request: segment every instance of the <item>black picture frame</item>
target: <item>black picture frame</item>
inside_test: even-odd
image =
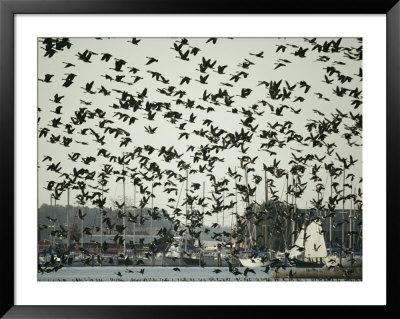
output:
[[[279,2],[266,0],[261,3],[251,0],[243,2],[228,2],[204,0],[195,2],[180,0],[53,0],[0,0],[0,145],[3,154],[0,158],[0,173],[2,205],[2,238],[8,239],[2,242],[2,254],[1,269],[2,273],[0,314],[6,318],[121,318],[132,317],[136,318],[183,317],[225,317],[229,315],[247,316],[250,312],[267,315],[301,316],[310,315],[309,307],[290,306],[283,309],[273,306],[266,310],[261,307],[222,307],[198,306],[194,307],[180,306],[16,306],[14,300],[14,247],[13,243],[14,233],[14,175],[15,171],[14,140],[14,18],[16,14],[191,14],[385,14],[387,23],[386,35],[387,69],[386,141],[387,149],[386,167],[387,181],[386,215],[387,219],[387,278],[381,278],[387,282],[387,305],[370,307],[320,306],[313,308],[311,315],[319,315],[343,318],[364,315],[381,316],[385,318],[394,317],[399,313],[396,303],[396,290],[399,280],[395,270],[396,264],[394,260],[396,245],[395,229],[398,225],[395,202],[395,197],[398,189],[397,184],[399,155],[398,138],[400,134],[399,115],[400,95],[399,66],[400,46],[400,3],[396,0],[327,0],[289,1]]]

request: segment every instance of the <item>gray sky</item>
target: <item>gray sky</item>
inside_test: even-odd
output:
[[[250,109],[252,105],[259,104],[257,112],[264,111],[263,116],[256,116],[253,126],[259,124],[246,155],[258,158],[254,166],[256,175],[264,176],[262,169],[263,164],[272,165],[273,159],[266,151],[260,151],[260,144],[268,141],[259,137],[262,130],[270,130],[268,123],[291,121],[293,130],[305,138],[308,134],[305,125],[311,120],[323,120],[313,109],[323,112],[329,120],[336,109],[343,113],[362,113],[362,106],[355,110],[351,102],[355,99],[347,95],[339,97],[332,92],[336,86],[362,90],[362,83],[357,75],[362,62],[344,57],[344,51],[332,54],[312,50],[312,45],[301,38],[219,38],[215,45],[203,38],[188,38],[189,45],[201,49],[196,56],[189,54],[189,62],[176,58],[178,52],[172,49],[176,38],[144,38],[135,46],[125,38],[71,38],[72,48],[57,52],[52,58],[44,57],[43,43],[38,42],[38,78],[42,79],[46,73],[55,74],[51,83],[38,82],[39,129],[46,127],[50,129],[48,137],[38,139],[39,185],[39,204],[50,202],[50,192],[44,188],[50,180],[62,182],[60,175],[46,170],[49,162],[41,162],[45,155],[51,156],[53,163],[61,162],[62,172],[72,173],[73,168],[85,167],[91,171],[99,172],[103,164],[111,164],[115,170],[123,169],[116,163],[109,163],[108,159],[97,157],[97,149],[104,148],[116,156],[132,151],[138,146],[150,145],[157,149],[162,146],[174,146],[184,161],[191,163],[191,168],[198,169],[198,163],[193,163],[192,153],[186,151],[188,145],[198,146],[209,144],[208,139],[191,134],[188,139],[177,140],[181,132],[177,127],[182,121],[172,124],[162,117],[166,110],[157,113],[154,121],[147,121],[144,110],[117,110],[109,107],[122,96],[111,89],[126,91],[135,96],[147,87],[147,97],[144,102],[171,102],[171,109],[182,113],[182,119],[187,120],[192,112],[197,116],[195,123],[186,123],[185,132],[202,129],[209,129],[202,124],[204,119],[212,119],[213,125],[233,133],[245,128],[239,121],[245,117],[241,114],[233,114],[225,104],[215,105],[201,100],[204,90],[215,95],[219,88],[227,90],[229,95],[234,97],[232,107]],[[81,106],[93,111],[98,108],[106,112],[105,118],[112,120],[111,127],[119,127],[129,132],[132,142],[123,148],[118,147],[122,136],[115,138],[98,127],[99,118],[87,119],[85,124],[77,126],[73,134],[67,135],[64,124],[71,123],[71,118]],[[335,151],[347,159],[350,155],[359,161],[349,171],[356,176],[354,187],[361,187],[358,181],[362,174],[362,147],[349,146],[343,136],[345,124],[351,126],[355,123],[347,117],[339,127],[339,133],[328,135],[326,143],[336,143],[337,147],[331,156],[327,155],[323,163],[334,162],[337,167],[341,165],[335,155]],[[280,161],[280,168],[288,169],[293,152],[297,157],[312,153],[320,157],[325,156],[326,148],[315,148],[292,142],[281,148],[276,147],[271,150],[277,153],[276,159]],[[244,155],[234,148],[215,154],[225,162],[216,164],[213,173],[219,179],[225,176],[233,182],[228,187],[234,192],[233,179],[227,176],[227,169],[240,165],[237,157]],[[171,85],[186,92],[183,101],[194,100],[195,104],[205,107],[212,106],[216,111],[207,113],[198,109],[185,109],[184,105],[176,105],[177,96],[168,96],[158,93],[157,89],[166,88]],[[258,85],[260,81],[277,81],[282,80],[281,88],[286,87],[285,80],[292,86],[297,84],[290,97],[284,101],[271,99],[264,85]],[[303,209],[312,198],[316,198],[315,183],[310,180],[311,171],[308,167],[301,182],[308,182],[307,189],[297,203]],[[108,185],[107,206],[112,205],[112,200],[122,198],[122,183],[115,183],[116,176],[112,175]],[[208,69],[207,85],[199,83],[199,66],[203,57],[217,62],[213,70]],[[130,66],[140,69],[136,75],[144,78],[132,85],[107,80],[101,75],[125,75],[124,81],[133,82],[132,73],[128,72]],[[328,77],[333,80],[331,85],[323,82],[328,66],[333,66],[342,73],[353,78],[351,82],[340,83],[335,75]],[[262,105],[261,100],[267,101],[276,108],[284,104],[301,111],[298,115],[288,109],[283,109],[283,117],[272,114],[270,108]],[[96,157],[96,162],[86,165],[79,159],[75,164],[67,157],[74,152]],[[157,186],[155,193],[154,206],[165,207],[170,196]],[[175,160],[170,163],[160,160],[156,151],[148,157],[163,169],[171,169],[178,172]],[[68,148],[58,143],[49,143],[50,134],[70,137],[74,140]],[[91,128],[105,138],[106,145],[101,146],[89,132],[86,136],[75,133],[84,128]],[[206,196],[211,188],[210,180],[203,174],[198,173],[190,176],[189,182],[206,183]],[[139,119],[132,125],[128,125],[113,115],[119,111]],[[77,54],[87,49],[99,54],[92,56],[89,64],[77,59]],[[51,101],[55,94],[62,95],[62,116],[52,113],[58,105]],[[361,45],[356,38],[343,38],[341,47],[356,48]],[[156,80],[146,71],[157,71],[170,81],[168,85]],[[120,73],[110,69],[114,67],[114,58],[127,61]],[[67,73],[73,73],[77,75],[70,87],[66,88],[62,86]],[[230,81],[231,75],[241,71],[248,72],[248,76],[236,82]],[[286,44],[307,48],[306,57],[301,58],[293,54],[297,49]],[[97,94],[87,94],[81,87],[94,80],[93,90]],[[129,201],[133,196],[133,185],[126,182],[126,195]],[[56,128],[48,126],[52,119],[60,117],[63,124]],[[306,95],[299,85],[299,81],[305,81],[312,87]],[[284,178],[273,180],[280,195],[283,188]],[[239,96],[242,88],[249,88],[253,91],[246,99]],[[257,200],[264,196],[264,186],[260,184],[256,192]],[[246,59],[254,63],[247,70],[238,65]],[[274,69],[279,59],[291,60],[285,66]],[[158,127],[155,134],[145,133],[144,126]],[[227,65],[224,74],[215,73],[217,65]],[[192,79],[189,84],[180,85],[181,76],[187,76]],[[110,53],[112,57],[109,62],[101,61],[102,53]],[[322,165],[319,174],[324,185],[327,175]],[[98,93],[101,85],[112,93],[108,96]],[[62,205],[67,203],[66,191],[57,202]],[[154,57],[159,61],[146,66],[147,57]],[[331,59],[327,62],[315,61],[324,54]],[[286,45],[286,52],[276,52],[277,45]],[[71,192],[71,204],[75,204],[77,193]],[[352,141],[362,145],[361,137],[352,137]],[[304,102],[293,102],[297,96],[305,97]],[[316,42],[321,44],[332,39],[318,38]],[[66,68],[62,62],[74,63],[75,67]],[[79,100],[92,101],[90,106],[82,105]],[[138,160],[130,162],[129,167],[138,167]],[[329,101],[317,97],[316,92],[323,94]],[[248,54],[263,52],[263,58]],[[222,82],[231,83],[233,87],[222,86]],[[278,133],[278,140],[286,138],[284,134]],[[81,145],[75,141],[84,141],[90,145]],[[183,53],[190,48],[186,45],[182,49]],[[89,185],[96,185],[96,181],[88,181]],[[302,150],[299,154],[290,148]],[[309,165],[314,165],[317,161],[309,161]],[[202,188],[196,193],[202,196]],[[185,171],[179,171],[181,175],[185,176]],[[144,182],[150,189],[150,182]],[[179,191],[182,185],[175,181],[178,185]],[[344,61],[345,65],[335,63]],[[254,184],[250,176],[250,185]],[[92,206],[89,200],[86,205]]]

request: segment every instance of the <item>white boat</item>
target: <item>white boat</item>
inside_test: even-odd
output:
[[[273,251],[270,251],[266,252],[260,252],[256,253],[252,252],[242,252],[240,255],[239,260],[242,265],[242,266],[250,268],[264,267],[270,264],[270,261],[274,259],[274,253]]]
[[[315,220],[305,227],[301,229],[295,243],[291,248],[289,252],[289,263],[297,267],[304,267],[317,268],[322,267],[326,264],[322,261],[327,257],[327,251],[325,241],[320,223]]]
[[[245,267],[252,268],[262,267],[267,265],[267,261],[264,261],[260,258],[262,257],[256,257],[254,258],[239,258],[240,263]]]

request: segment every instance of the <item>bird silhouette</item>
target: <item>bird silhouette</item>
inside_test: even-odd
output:
[[[197,254],[207,239],[214,238],[226,253],[235,260],[239,251],[252,242],[257,244],[249,250],[272,249],[282,251],[291,246],[301,252],[305,250],[291,242],[291,236],[298,236],[300,224],[316,220],[325,224],[333,218],[332,228],[339,230],[343,225],[361,228],[362,196],[361,160],[363,91],[362,86],[362,40],[354,38],[284,38],[261,40],[206,38],[143,39],[133,38],[104,38],[93,39],[44,38],[39,40],[38,143],[38,172],[40,176],[39,199],[47,193],[60,204],[70,193],[72,218],[83,224],[77,233],[84,234],[83,263],[90,266],[92,251],[86,241],[88,237],[100,252],[94,257],[102,264],[105,251],[121,253],[123,245],[139,253],[133,264],[144,268],[146,258],[157,258],[170,247],[181,247],[175,236],[186,237]],[[39,227],[57,241],[68,231],[59,215],[46,214],[52,219],[40,220]],[[256,272],[251,268],[240,269],[228,263],[230,272],[240,280],[250,280]],[[341,201],[350,206],[351,200],[354,216],[338,221]],[[110,236],[110,242],[96,243],[102,225],[104,236]],[[276,261],[265,268],[264,273],[285,267]],[[199,259],[197,265],[201,268],[213,264]],[[300,207],[306,202],[311,206],[304,214]],[[259,226],[267,224],[266,234],[260,234]],[[173,268],[176,275],[181,275],[182,259],[180,266]],[[316,252],[323,248],[317,244],[309,243]],[[345,239],[358,236],[354,228]],[[122,254],[117,262],[127,263],[126,255]],[[250,239],[249,230],[256,227],[255,237]],[[79,247],[82,241],[74,234],[73,240]],[[232,219],[232,227],[227,226],[227,213]],[[135,242],[130,236],[134,228],[137,233]],[[264,237],[273,238],[265,247]],[[291,280],[295,274],[294,270],[287,273]],[[123,187],[126,191],[125,198],[119,193]],[[310,234],[305,234],[303,240],[310,241]],[[65,67],[74,72],[64,74]],[[214,269],[213,274],[221,273],[221,269]],[[324,228],[319,234],[327,236]],[[152,235],[146,231],[153,227]]]

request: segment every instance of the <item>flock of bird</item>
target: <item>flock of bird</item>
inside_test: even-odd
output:
[[[170,39],[170,48],[153,46],[153,51],[139,58],[134,55],[136,50],[147,41],[158,39],[89,39],[101,43],[102,52],[85,46],[84,40],[66,38],[42,38],[40,42],[38,128],[39,150],[39,176],[46,176],[41,185],[57,202],[70,190],[77,206],[92,205],[100,209],[105,227],[115,231],[115,242],[123,243],[124,224],[112,223],[107,208],[113,203],[128,223],[144,223],[148,219],[168,219],[179,234],[199,238],[202,231],[214,231],[213,238],[234,238],[238,243],[243,242],[248,220],[257,223],[269,216],[270,211],[253,209],[263,201],[255,199],[256,191],[265,188],[264,173],[268,177],[266,181],[270,201],[279,205],[286,202],[278,185],[283,185],[286,193],[298,200],[307,192],[311,196],[307,219],[331,217],[342,201],[353,201],[357,213],[362,211],[362,179],[355,168],[361,162],[362,130],[362,39],[354,39],[355,45],[346,46],[343,39],[268,39],[276,42],[262,50],[249,52],[234,65],[228,65],[207,54],[209,48],[219,46],[224,55],[235,55],[232,51],[224,50],[223,41],[243,41],[235,38]],[[115,201],[110,194],[113,186],[124,182],[137,187],[139,199],[135,208],[124,201]],[[208,227],[204,222],[205,217],[213,218],[224,211],[236,215],[238,222],[232,233],[218,232],[218,220]],[[304,61],[317,65],[322,72],[314,76],[316,83],[302,79],[302,73],[291,66]],[[133,215],[133,209],[147,208],[162,194],[166,199],[165,205],[153,207],[148,217]],[[117,41],[124,51],[132,52],[132,59],[121,58],[115,52],[108,53],[107,47]],[[272,231],[282,231],[284,220],[300,218],[288,210],[283,212],[280,220],[276,220]],[[180,64],[179,71],[187,74],[176,74],[177,69],[158,70],[157,65],[168,59]],[[253,74],[260,74],[258,65],[274,56],[262,79],[252,78]],[[160,229],[152,247],[161,239],[174,240],[169,230]],[[53,235],[63,238],[68,231],[61,224]],[[279,78],[275,74],[286,74],[300,79],[296,82]],[[201,180],[208,182],[210,191],[203,197]],[[43,69],[56,71],[43,74],[42,66],[50,65],[57,58],[57,66]],[[154,145],[141,136],[163,141],[165,145]],[[188,175],[189,187],[178,201]],[[186,214],[185,206],[197,209],[195,214]],[[176,134],[176,140],[165,140],[165,134]],[[83,212],[76,210],[77,219],[85,219]],[[190,86],[196,87],[197,97],[190,94]],[[243,209],[238,205],[237,196],[246,204]],[[93,75],[85,73],[88,67],[94,68]],[[88,82],[80,80],[90,75],[93,79]],[[254,86],[243,86],[250,78]],[[236,268],[230,267],[231,272],[239,272]],[[360,219],[360,214],[355,214],[354,220]],[[229,118],[231,125],[224,123]]]

